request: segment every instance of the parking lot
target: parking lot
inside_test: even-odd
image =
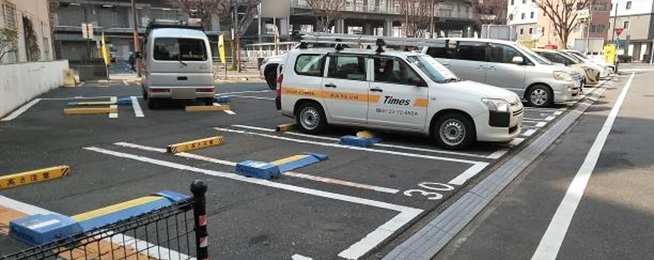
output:
[[[340,145],[338,138],[366,129],[332,127],[323,135],[307,135],[296,131],[276,132],[276,126],[295,122],[278,114],[274,104],[275,93],[262,83],[225,84],[218,86],[219,96],[229,96],[230,110],[206,112],[185,112],[184,104],[172,103],[158,110],[148,110],[138,85],[125,81],[86,83],[76,88],[62,88],[49,92],[26,104],[0,122],[0,168],[4,170],[0,175],[65,164],[71,166],[71,175],[64,178],[3,191],[2,196],[66,215],[77,214],[164,190],[171,190],[189,194],[188,187],[193,179],[204,179],[209,183],[208,206],[209,251],[214,259],[344,259],[377,258],[385,245],[433,210],[442,210],[441,205],[497,163],[511,157],[527,143],[547,130],[550,125],[571,110],[575,104],[544,109],[526,108],[521,136],[508,143],[480,143],[465,151],[441,150],[427,137],[394,132],[372,131],[382,141],[369,148]],[[247,160],[270,162],[286,158],[305,152],[325,154],[329,159],[281,175],[278,179],[266,180],[244,177],[233,172],[236,163]],[[118,113],[95,115],[65,115],[62,111],[70,106],[69,102],[118,100]],[[166,153],[167,145],[221,135],[225,141],[222,145],[175,155]],[[1,254],[12,252],[25,246],[0,234]],[[597,88],[586,88],[585,94]],[[122,100],[132,104],[120,105]]]

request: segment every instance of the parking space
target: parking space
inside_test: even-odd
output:
[[[356,134],[362,128],[332,127],[322,135],[307,135],[297,131],[275,132],[275,126],[294,122],[279,115],[274,104],[275,93],[264,84],[235,84],[220,86],[218,96],[229,97],[230,111],[185,112],[186,103],[172,103],[159,110],[149,110],[140,96],[140,88],[128,82],[87,83],[78,88],[60,89],[42,95],[36,102],[0,124],[0,175],[58,164],[72,165],[71,175],[64,179],[2,191],[4,196],[60,213],[72,215],[164,190],[188,193],[188,184],[194,179],[206,179],[209,185],[208,200],[210,251],[215,259],[290,259],[293,255],[321,259],[356,259],[367,256],[428,212],[432,211],[485,170],[520,148],[523,143],[547,130],[548,126],[570,110],[571,105],[545,109],[526,108],[522,135],[509,143],[481,143],[468,150],[454,151],[440,149],[427,137],[394,132],[372,131],[382,141],[368,148],[338,144],[340,136]],[[272,162],[304,152],[327,155],[329,159],[282,174],[279,178],[270,180],[244,177],[235,173],[234,168],[237,163],[248,160]],[[64,115],[63,110],[80,101],[116,103],[117,113],[90,115]],[[173,155],[165,152],[167,145],[221,135],[226,141],[221,145]]]

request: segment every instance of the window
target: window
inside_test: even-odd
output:
[[[629,29],[630,23],[629,21],[624,21],[623,25],[623,29]]]
[[[398,84],[412,85],[416,82],[423,81],[418,74],[404,62],[396,58],[374,57],[374,82],[380,82]]]
[[[511,0],[511,5],[514,5],[514,0]]]
[[[526,62],[528,60],[522,56],[517,50],[509,46],[504,45],[500,44],[492,44],[490,50],[489,56],[490,62],[503,63],[512,63],[514,57],[518,56],[523,58]]]
[[[299,56],[296,60],[295,69],[296,74],[300,75],[318,77],[322,77],[322,71],[324,62],[324,56],[317,54],[304,54]]]
[[[530,18],[532,18],[533,19],[535,15],[535,13],[533,12],[530,13]]]
[[[530,27],[529,29],[529,33],[530,35],[533,34],[533,28]]]
[[[343,56],[340,55],[336,56],[330,56],[328,72],[328,77],[331,78],[343,79],[352,80],[359,80],[363,81],[367,80],[366,75],[366,58],[357,56]]]
[[[454,55],[454,49],[452,49],[444,47],[429,47],[427,51],[428,55],[435,58],[439,58],[452,59]]]
[[[632,2],[631,1],[627,1],[626,4],[626,10],[631,10],[632,4]]]
[[[2,12],[4,19],[4,24],[6,28],[16,29],[17,28],[16,17],[16,8],[13,4],[0,2],[0,3],[4,8],[2,9],[3,13]]]
[[[487,47],[486,43],[478,42],[459,42],[457,47],[456,58],[461,60],[478,61],[486,61],[486,47]]]
[[[526,16],[526,14],[524,13],[521,14],[521,19],[524,20]]]
[[[563,57],[559,55],[554,53],[545,52],[541,52],[537,54],[539,54],[549,60],[553,62],[563,64],[567,64],[567,62]]]
[[[524,33],[524,28],[520,28],[520,35],[523,35]]]
[[[458,78],[451,71],[431,57],[423,55],[419,56],[411,56],[406,59],[411,63],[416,66],[433,81],[437,83],[446,83],[452,80],[456,80]]]
[[[200,39],[178,38],[156,38],[154,45],[154,59],[162,61],[206,61],[208,57],[206,51],[204,41]]]
[[[526,4],[526,0],[522,0],[522,3],[525,4]]]
[[[509,14],[509,21],[513,20],[513,14]]]

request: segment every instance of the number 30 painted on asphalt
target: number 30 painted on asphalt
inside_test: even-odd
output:
[[[417,185],[426,190],[418,189],[412,189],[404,191],[404,195],[411,197],[415,194],[417,194],[427,198],[429,200],[439,200],[444,196],[440,193],[436,192],[430,192],[433,191],[438,191],[442,192],[454,190],[454,187],[448,184],[439,183],[433,182],[423,182]]]

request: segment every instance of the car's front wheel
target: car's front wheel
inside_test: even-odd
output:
[[[311,102],[300,105],[302,106],[298,108],[296,116],[296,123],[301,131],[307,133],[314,134],[321,133],[327,126],[327,122],[324,111],[321,106],[314,102]]]
[[[476,134],[474,124],[470,118],[460,113],[449,113],[439,117],[433,126],[432,133],[438,145],[443,148],[453,150],[459,150],[467,148],[476,141]]]
[[[554,97],[552,91],[548,86],[542,85],[537,85],[531,88],[530,88],[526,96],[527,102],[529,106],[540,108],[548,107],[552,105]]]

